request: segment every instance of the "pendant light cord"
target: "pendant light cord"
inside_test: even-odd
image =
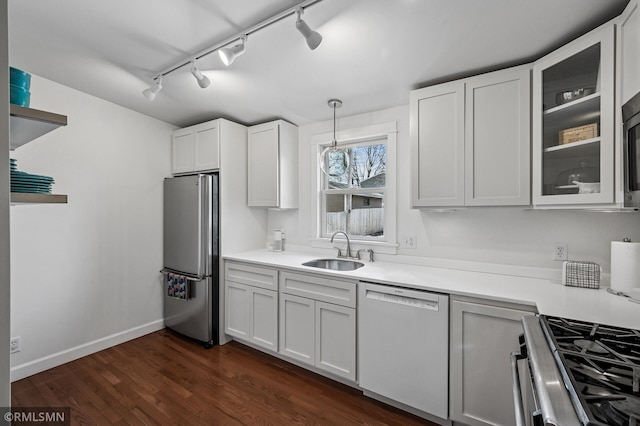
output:
[[[332,146],[334,150],[337,148],[336,131],[336,105],[334,102],[333,107],[333,139]]]
[[[333,139],[331,148],[333,152],[337,151],[336,127],[336,108],[341,107],[342,105],[342,101],[338,99],[330,99],[327,104],[333,108]]]

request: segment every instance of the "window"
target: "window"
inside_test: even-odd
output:
[[[377,138],[373,140],[351,143],[341,143],[340,147],[346,150],[349,160],[345,163],[335,164],[336,160],[329,151],[326,155],[325,163],[331,175],[321,173],[322,181],[321,201],[322,207],[322,236],[329,237],[336,231],[341,230],[347,232],[352,238],[364,240],[368,239],[379,240],[385,240],[385,203],[387,160],[387,143],[386,139]],[[344,171],[344,173],[332,173],[336,170]]]
[[[311,159],[312,175],[317,179],[311,179],[312,189],[317,196],[311,198],[312,220],[316,227],[315,237],[311,241],[312,247],[323,248],[332,248],[336,243],[330,243],[329,239],[335,230],[342,230],[348,233],[351,241],[359,248],[368,247],[374,248],[376,253],[395,254],[397,249],[396,238],[396,152],[397,126],[396,121],[355,128],[340,130],[336,135],[340,147],[348,150],[350,159],[344,173],[339,176],[327,176],[321,169],[320,155],[326,147],[331,145],[333,133],[316,134],[311,136]]]

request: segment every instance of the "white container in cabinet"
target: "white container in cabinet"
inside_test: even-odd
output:
[[[588,207],[597,207],[614,203],[614,132],[614,25],[609,23],[575,40],[535,62],[533,70],[533,144],[532,186],[534,206],[547,208]],[[575,182],[600,184],[598,190],[581,191]],[[573,131],[576,135],[574,139],[562,138],[560,132]],[[578,95],[569,100],[560,99],[564,92],[574,92]],[[591,133],[571,129],[594,129]]]
[[[298,208],[298,131],[297,127],[282,120],[253,126],[248,129],[248,205],[254,207],[261,207],[287,209]]]
[[[172,174],[179,174],[208,171],[216,170],[220,168],[220,149],[221,127],[223,127],[223,120],[218,119],[174,131],[172,138]]]
[[[356,381],[356,282],[336,280],[317,276],[284,272],[280,273],[280,353],[292,358],[351,381]]]
[[[278,271],[273,269],[258,267],[231,262],[227,262],[225,268],[225,333],[240,339],[275,352],[278,350],[278,297],[277,284]]]
[[[410,125],[412,156],[412,207],[441,207],[530,205],[530,199],[530,65],[523,65],[477,76],[416,90],[410,93]]]
[[[508,426],[514,424],[515,414],[513,402],[511,369],[509,356],[511,352],[519,350],[519,335],[523,333],[521,320],[524,315],[534,315],[534,309],[520,305],[516,306],[485,300],[477,300],[451,296],[450,323],[450,383],[449,414],[451,419],[472,426]]]

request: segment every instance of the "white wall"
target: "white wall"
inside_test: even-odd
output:
[[[170,174],[170,140],[174,126],[33,75],[30,107],[68,115],[68,124],[12,152],[10,157],[18,159],[18,170],[55,177],[53,193],[69,194],[67,205],[31,205],[11,207],[11,336],[21,336],[22,352],[11,355],[12,381],[57,364],[162,327],[162,283],[159,271],[162,266],[162,179]]]
[[[0,86],[0,137],[0,295],[0,354],[0,406],[6,407],[10,405],[10,389],[9,376],[10,362],[9,358],[10,318],[10,297],[9,224],[9,176],[8,155],[9,151],[8,84],[8,37],[7,0],[0,0],[0,81],[6,82]]]
[[[398,122],[397,151],[397,232],[399,238],[408,235],[417,235],[418,249],[400,249],[397,256],[382,256],[386,260],[400,260],[404,262],[422,262],[426,259],[441,259],[546,268],[561,269],[561,263],[551,260],[553,242],[567,242],[570,259],[596,261],[608,274],[610,266],[610,242],[627,237],[640,242],[640,213],[598,213],[579,211],[546,211],[511,208],[479,208],[447,213],[428,213],[410,208],[410,164],[409,105],[386,110],[338,119],[338,129],[342,130],[393,121]],[[312,224],[311,197],[315,196],[307,170],[313,159],[309,146],[313,135],[332,131],[333,125],[332,120],[300,127],[300,208],[296,211],[269,211],[268,230],[285,228],[288,245],[309,246],[309,240],[315,233]]]

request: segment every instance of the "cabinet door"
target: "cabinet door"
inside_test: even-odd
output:
[[[464,82],[454,82],[412,91],[410,97],[410,119],[412,155],[412,207],[447,206],[464,206]]]
[[[193,154],[193,171],[203,171],[219,169],[219,130],[218,121],[204,123],[193,127],[193,139],[194,143]]]
[[[531,204],[530,189],[530,112],[531,92],[530,79],[531,67],[525,66],[500,71],[468,79],[465,88],[466,97],[465,144],[465,204],[472,206],[522,205]]]
[[[617,54],[618,86],[619,103],[621,105],[628,101],[631,97],[640,91],[640,10],[638,0],[631,0],[623,13],[618,20],[616,42],[618,50]]]
[[[614,203],[614,25],[608,24],[581,37],[535,62],[533,70],[533,171],[533,204],[539,206],[596,206]]]
[[[251,325],[250,330],[250,341],[257,345],[277,352],[278,348],[278,292],[259,288],[252,287],[250,298]]]
[[[251,292],[251,287],[242,284],[226,281],[225,284],[225,333],[243,339],[248,340],[250,335],[250,328],[251,322],[249,305]]]
[[[280,196],[279,191],[279,124],[268,123],[267,124],[251,127],[248,132],[248,206],[279,207]]]
[[[356,309],[315,301],[315,365],[319,368],[354,381],[356,380]]]
[[[507,426],[514,424],[515,414],[513,402],[511,371],[509,353],[519,350],[519,335],[523,332],[521,322],[522,317],[533,313],[520,310],[454,300],[451,304],[450,340],[450,385],[451,389],[450,402],[450,418],[472,426],[500,425]]]
[[[314,301],[309,299],[282,293],[280,295],[280,348],[279,352],[282,354],[311,365],[315,364],[315,308]]]
[[[172,174],[191,172],[193,169],[194,147],[193,142],[193,132],[189,129],[181,129],[173,132],[172,143]]]

